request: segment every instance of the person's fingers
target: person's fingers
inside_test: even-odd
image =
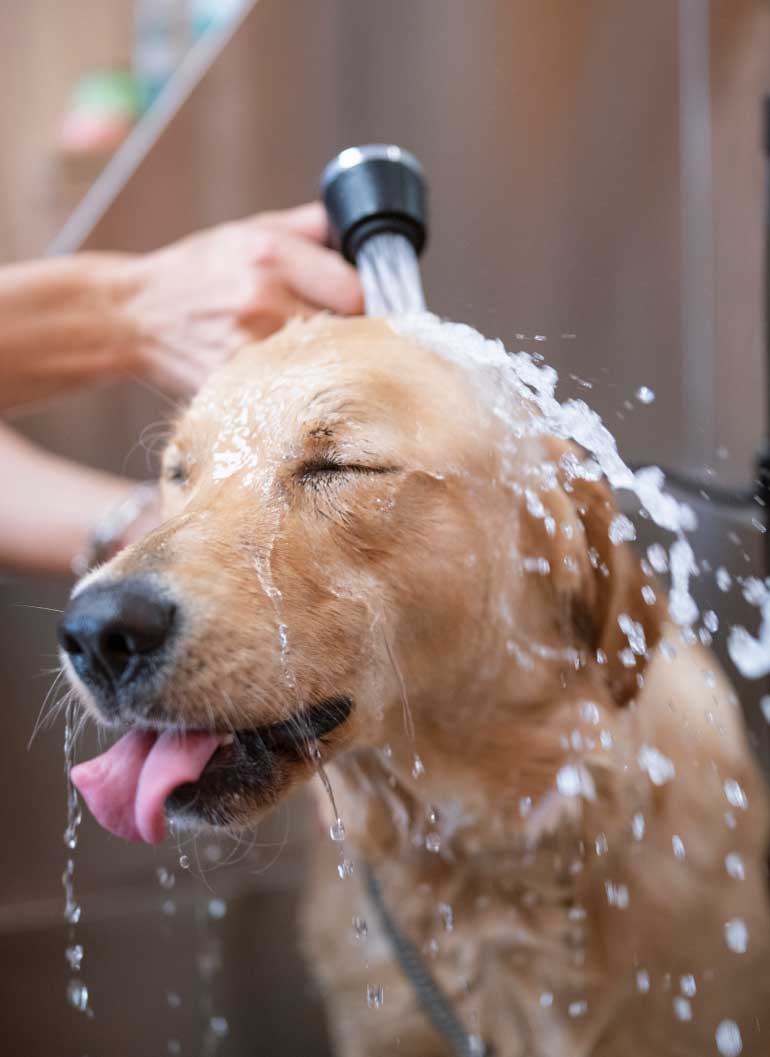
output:
[[[255,225],[263,225],[273,229],[301,236],[319,243],[324,243],[328,241],[329,233],[329,225],[327,213],[323,205],[316,201],[286,210],[268,212],[260,214],[254,218]]]
[[[275,249],[275,267],[294,293],[302,300],[343,315],[360,314],[363,310],[363,296],[358,273],[339,253],[295,235],[286,233],[277,243]]]
[[[240,330],[246,333],[251,340],[264,338],[276,331],[290,319],[297,317],[305,318],[316,313],[319,307],[300,297],[283,277],[275,271],[271,273],[264,273],[258,276],[252,299],[238,312],[238,325]]]

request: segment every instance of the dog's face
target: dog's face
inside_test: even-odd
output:
[[[169,791],[165,809],[179,819],[229,825],[250,820],[331,756],[349,747],[379,745],[419,731],[463,740],[471,731],[473,707],[501,683],[502,671],[533,642],[562,662],[521,665],[515,695],[527,704],[559,694],[575,647],[596,653],[610,601],[589,555],[587,508],[554,486],[543,440],[527,432],[534,412],[523,404],[502,416],[462,366],[397,334],[385,322],[320,320],[290,327],[268,342],[245,349],[204,387],[180,423],[163,461],[164,524],[78,585],[61,630],[65,666],[88,706],[101,721],[127,729],[214,731],[219,739],[203,771]],[[532,497],[547,492],[548,512],[539,512]],[[610,577],[620,551],[602,564]],[[542,576],[546,553],[551,577]]]

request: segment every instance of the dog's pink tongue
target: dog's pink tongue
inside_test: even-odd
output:
[[[132,731],[125,735],[105,753],[72,769],[71,778],[98,822],[112,833],[128,840],[158,843],[165,838],[164,803],[169,794],[179,785],[197,781],[221,740],[221,736],[200,732],[184,732],[166,731],[159,736],[148,731]]]

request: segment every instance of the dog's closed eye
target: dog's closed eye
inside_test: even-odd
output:
[[[372,465],[360,463],[347,463],[331,457],[321,456],[304,462],[298,469],[297,476],[300,483],[312,485],[329,482],[335,479],[355,475],[381,475],[397,472],[398,468],[394,466]]]

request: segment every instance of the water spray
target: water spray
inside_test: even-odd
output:
[[[372,144],[345,149],[326,166],[321,179],[321,192],[331,223],[333,241],[345,257],[358,268],[364,290],[366,313],[371,316],[423,311],[425,307],[418,261],[427,239],[427,196],[422,166],[411,153],[395,145]]]

